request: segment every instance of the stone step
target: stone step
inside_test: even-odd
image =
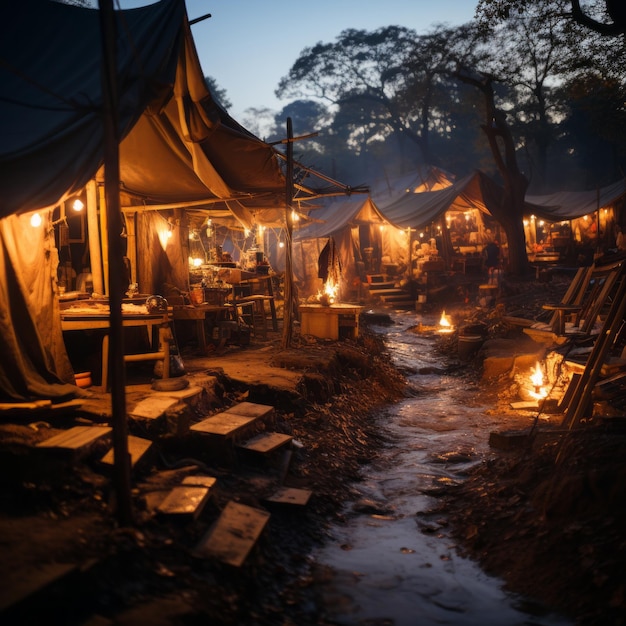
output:
[[[154,443],[150,440],[130,435],[127,437],[128,446],[128,450],[131,460],[131,468],[134,468],[137,463],[146,455]],[[110,466],[114,465],[114,450],[112,447],[101,459],[102,463]]]
[[[97,442],[105,437],[108,437],[112,431],[111,427],[101,426],[75,426],[63,432],[53,436],[37,444],[37,448],[55,452],[74,459],[85,456],[89,453]]]
[[[187,517],[194,520],[198,518],[209,498],[211,488],[203,486],[184,484],[172,488],[172,489],[157,508],[157,512],[163,515],[178,517]]]
[[[273,406],[248,402],[241,402],[221,412],[206,418],[200,422],[193,425],[189,428],[192,432],[223,436],[227,438],[233,437],[239,434],[246,428],[251,426],[258,420],[267,420],[273,418],[275,411]]]
[[[365,286],[370,294],[373,293],[390,289],[395,289],[395,282],[392,281],[388,282],[373,283]]]
[[[201,558],[216,558],[222,562],[239,568],[248,556],[269,521],[270,515],[267,511],[234,502],[229,501],[213,526],[198,543],[194,551],[195,556]]]
[[[305,506],[308,502],[312,494],[312,491],[307,489],[287,487],[281,487],[266,499],[267,502],[275,504],[285,504],[301,506]]]
[[[264,454],[267,454],[276,450],[288,444],[290,444],[293,438],[289,435],[275,432],[263,432],[247,440],[241,442],[237,444],[237,447],[248,450]]]

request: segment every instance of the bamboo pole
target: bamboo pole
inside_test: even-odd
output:
[[[117,93],[116,56],[115,52],[116,40],[115,15],[113,9],[113,0],[99,0],[99,14],[102,40],[103,140],[107,229],[107,240],[109,255],[109,276],[110,340],[109,365],[111,373],[112,420],[114,460],[113,470],[116,493],[116,512],[120,526],[130,526],[133,520],[130,483],[130,461],[126,412],[124,350],[123,340],[122,297],[121,289],[123,272],[122,223],[120,201],[118,104]]]

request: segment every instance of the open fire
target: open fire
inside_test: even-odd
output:
[[[530,378],[532,389],[528,392],[533,398],[540,399],[546,398],[548,394],[547,388],[543,386],[544,384],[544,376],[542,368],[539,362],[537,362],[535,368],[531,372]]]
[[[438,332],[442,334],[453,333],[454,329],[451,318],[443,311],[440,319],[439,324]]]
[[[339,282],[334,281],[332,277],[329,276],[328,280],[325,282],[324,286],[323,291],[318,291],[317,296],[318,301],[324,306],[328,306],[335,303],[337,301],[339,290]]]

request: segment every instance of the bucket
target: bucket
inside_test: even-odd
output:
[[[484,340],[483,336],[479,335],[458,335],[458,355],[461,360],[468,360],[478,351]]]
[[[83,388],[90,387],[92,384],[91,372],[82,372],[75,374],[75,383],[77,387]]]

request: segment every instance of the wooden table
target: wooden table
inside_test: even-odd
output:
[[[199,348],[203,354],[206,354],[208,344],[206,336],[205,321],[208,316],[214,316],[219,320],[220,317],[224,317],[231,312],[231,307],[213,304],[200,304],[202,305],[180,306],[174,306],[171,310],[171,316],[174,321],[195,321]]]
[[[145,327],[152,347],[153,351],[144,353],[124,355],[124,362],[133,362],[149,360],[161,360],[163,364],[163,378],[169,378],[169,370],[170,352],[169,341],[170,337],[169,320],[167,314],[160,313],[156,314],[122,314],[122,327]],[[102,329],[107,331],[110,327],[110,318],[108,313],[94,313],[82,312],[72,313],[70,309],[61,312],[61,326],[63,331],[90,330]],[[102,389],[107,392],[108,380],[108,369],[109,333],[104,333],[102,345]],[[155,341],[154,330],[158,328],[158,337]]]
[[[358,338],[359,328],[359,316],[364,307],[339,303],[326,306],[319,304],[312,304],[300,305],[299,309],[301,318],[301,331],[303,335],[309,334],[317,337],[337,340],[341,336],[346,335],[350,338]]]

